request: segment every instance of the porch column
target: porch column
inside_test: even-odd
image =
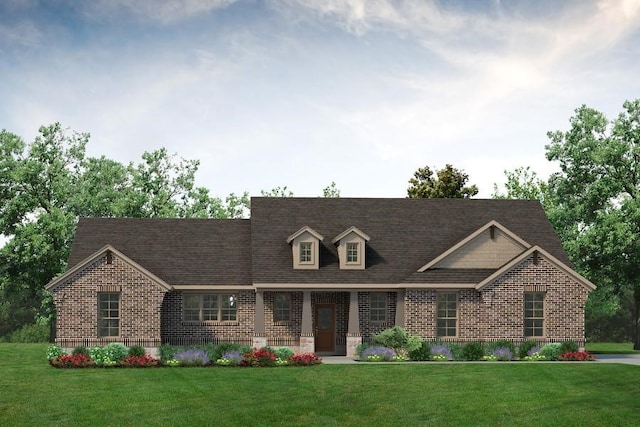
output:
[[[405,290],[398,290],[397,293],[396,312],[395,325],[397,326],[404,327],[405,317],[405,305],[404,301],[405,297]]]
[[[312,316],[311,291],[304,291],[303,294],[302,319],[301,326],[300,349],[300,353],[310,353],[315,351],[315,341],[312,323]]]
[[[348,329],[346,339],[346,357],[356,357],[356,347],[362,343],[362,338],[359,327],[360,323],[359,319],[358,298],[358,291],[351,291],[350,296],[348,320]]]
[[[267,345],[267,341],[265,332],[264,311],[264,307],[263,290],[256,290],[255,298],[256,298],[255,308],[254,331],[253,341],[252,343],[254,348],[259,348],[263,347]]]

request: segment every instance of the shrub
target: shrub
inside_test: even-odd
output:
[[[276,347],[274,350],[275,353],[277,358],[280,359],[285,360],[289,357],[294,355],[294,352],[288,347]]]
[[[518,357],[523,360],[526,356],[530,355],[529,353],[532,348],[538,347],[538,343],[536,341],[532,340],[526,340],[521,343],[518,349]]]
[[[558,356],[558,360],[565,361],[594,361],[596,356],[586,351],[577,351],[575,352],[567,352],[563,353]]]
[[[504,347],[500,348],[498,348],[494,350],[493,349],[492,355],[496,357],[497,360],[502,361],[508,361],[512,360],[513,356],[513,352],[510,348]]]
[[[431,352],[430,346],[427,341],[422,341],[421,346],[418,348],[409,352],[408,354],[410,359],[416,361],[424,361],[429,360]]]
[[[386,329],[378,334],[373,336],[373,339],[375,343],[394,350],[396,356],[400,356],[409,351],[419,348],[422,342],[421,338],[417,336],[412,336],[403,328],[395,325],[394,327]]]
[[[128,352],[128,348],[124,344],[120,343],[110,343],[104,347],[105,355],[110,359],[116,362],[118,362],[122,359],[127,356]]]
[[[577,343],[573,341],[566,341],[560,344],[560,353],[575,353],[579,351],[579,347]]]
[[[205,366],[209,364],[210,360],[205,350],[197,349],[188,349],[175,354],[174,355],[174,359],[179,361],[180,365],[185,366]]]
[[[364,361],[374,362],[381,361],[387,361],[391,360],[396,356],[396,352],[392,349],[387,347],[381,346],[373,346],[369,347],[362,352],[360,359]]]
[[[74,354],[72,355],[62,355],[50,360],[50,364],[55,367],[64,368],[76,368],[89,367],[94,365],[92,358],[85,354]]]
[[[512,355],[516,354],[516,348],[513,342],[509,340],[503,339],[497,341],[491,342],[487,344],[487,350],[491,355],[497,349],[501,349],[505,348],[509,350],[510,350]]]
[[[469,342],[464,345],[462,349],[462,358],[465,360],[474,361],[481,360],[484,355],[484,345],[480,342],[475,341],[473,342]]]
[[[237,366],[242,362],[243,358],[242,354],[238,351],[232,350],[233,351],[228,351],[223,354],[222,357],[216,360],[216,364],[222,366]]]
[[[72,351],[72,355],[82,354],[85,355],[89,355],[89,350],[84,346],[76,346]]]
[[[549,343],[541,347],[539,354],[545,356],[545,360],[557,360],[560,353],[560,349],[561,345],[560,343]]]
[[[209,355],[211,360],[215,360],[223,358],[224,353],[231,351],[237,351],[241,353],[244,353],[250,349],[251,347],[238,344],[239,343],[227,342],[223,342],[213,347],[211,352]]]
[[[8,335],[8,342],[17,343],[44,343],[49,341],[50,335],[50,329],[49,325],[29,324],[24,326]]]
[[[133,356],[142,357],[140,356],[145,356],[146,353],[145,348],[139,345],[134,345],[129,348],[127,354],[129,357]]]
[[[242,366],[256,366],[263,367],[274,366],[277,359],[276,355],[271,348],[267,347],[263,347],[259,349],[253,348],[247,352],[243,354]]]
[[[178,347],[170,345],[171,344],[162,344],[159,348],[159,355],[162,362],[165,362],[174,359],[175,352],[176,353],[180,351]]]
[[[362,343],[357,345],[355,350],[357,359],[358,358],[361,358],[362,352],[367,349],[370,345],[366,343]]]
[[[287,359],[290,365],[295,366],[309,366],[318,364],[322,363],[322,359],[317,356],[313,353],[307,353],[301,354],[291,356]]]
[[[60,356],[66,355],[66,352],[59,346],[55,344],[51,344],[47,347],[46,354],[47,360],[49,361]]]
[[[104,347],[97,346],[89,348],[89,355],[94,362],[96,366],[101,366],[99,367],[106,366],[104,367],[113,366],[118,363],[112,359],[111,360],[110,354],[106,351]]]
[[[120,360],[119,365],[125,367],[150,367],[159,366],[160,362],[159,360],[150,356],[146,355],[140,356],[128,356]]]
[[[431,346],[430,353],[431,353],[430,360],[439,361],[447,361],[453,360],[453,355],[451,350],[448,346],[440,344],[435,345]]]

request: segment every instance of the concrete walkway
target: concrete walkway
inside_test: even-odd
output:
[[[618,363],[636,365],[640,366],[640,354],[596,354],[596,361],[602,363]],[[323,356],[322,359],[324,364],[352,364],[363,363],[354,360],[354,359],[343,356]],[[393,364],[398,364],[398,362],[387,362]],[[377,362],[375,364],[385,363],[383,362]],[[423,362],[427,364],[432,362]],[[480,362],[471,362],[475,364]],[[487,362],[491,364],[496,362]],[[416,364],[420,362],[412,362]],[[535,364],[539,362],[531,362]],[[461,363],[459,362],[451,362],[454,363]]]

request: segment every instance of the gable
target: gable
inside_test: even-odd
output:
[[[419,273],[431,269],[497,269],[530,247],[529,244],[501,225],[496,221],[491,221],[419,269]]]

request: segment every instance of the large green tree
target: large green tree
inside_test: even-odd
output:
[[[188,217],[245,217],[248,212],[248,194],[228,196],[225,201],[211,196],[206,188],[196,186],[194,182],[199,163],[192,160],[178,159],[163,149],[143,154],[141,163],[124,165],[106,158],[86,158],[85,153],[90,134],[70,131],[56,123],[40,127],[38,136],[30,143],[25,143],[22,138],[5,130],[0,133],[0,233],[8,239],[0,251],[0,336],[26,323],[33,322],[37,317],[46,318],[51,316],[51,305],[43,286],[63,270],[68,256],[76,221],[79,216]]]
[[[464,171],[456,169],[452,165],[448,164],[444,168],[435,172],[428,166],[418,169],[409,181],[410,185],[407,191],[408,198],[466,198],[474,196],[478,193],[478,189],[476,185],[466,186],[469,177]]]
[[[623,112],[611,122],[603,113],[583,105],[570,120],[571,128],[567,131],[548,132],[551,143],[547,145],[547,159],[559,163],[560,171],[552,175],[549,181],[554,196],[553,207],[550,216],[567,250],[581,272],[599,285],[599,298],[606,300],[605,295],[617,297],[621,306],[630,308],[630,316],[634,324],[633,339],[635,349],[640,349],[640,99],[623,103]]]

